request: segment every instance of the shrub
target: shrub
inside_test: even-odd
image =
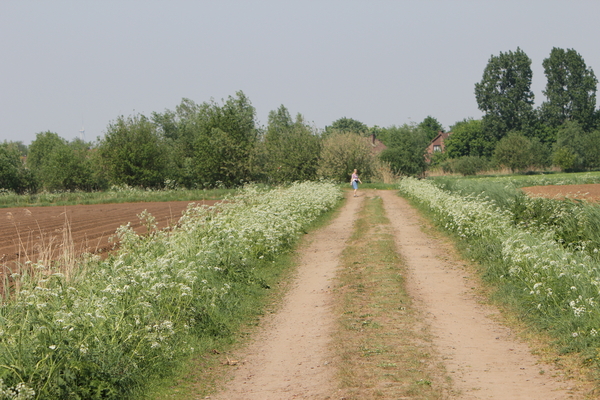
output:
[[[318,174],[322,177],[339,182],[345,182],[349,181],[352,170],[357,169],[363,181],[370,180],[374,173],[374,169],[375,161],[368,143],[363,137],[353,133],[335,133],[324,140],[318,171]]]

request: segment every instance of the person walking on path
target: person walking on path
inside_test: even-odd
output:
[[[357,197],[358,183],[360,182],[362,185],[362,181],[359,178],[357,171],[357,169],[354,169],[354,170],[351,177],[351,184],[354,190],[354,197]]]

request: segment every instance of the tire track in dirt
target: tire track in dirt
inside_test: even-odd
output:
[[[222,393],[210,397],[211,399],[234,400],[329,399],[331,394],[336,390],[334,366],[330,363],[334,355],[328,348],[335,319],[332,313],[332,285],[342,252],[352,232],[354,215],[359,209],[363,198],[346,202],[339,211],[339,215],[327,226],[315,232],[309,243],[298,250],[301,255],[295,281],[292,287],[285,297],[282,308],[263,322],[264,326],[253,342],[237,357],[243,361],[236,369],[232,380],[226,383],[226,387]]]
[[[380,195],[394,233],[397,249],[408,265],[407,289],[434,336],[432,351],[438,353],[433,357],[443,360],[453,384],[452,393],[446,398],[466,400],[511,399],[544,400],[585,398],[576,390],[574,382],[566,380],[554,367],[539,362],[526,345],[513,336],[510,329],[496,322],[492,316],[498,312],[492,307],[481,304],[476,296],[473,283],[446,246],[446,242],[430,237],[421,230],[422,222],[415,209],[393,191],[362,191],[360,198],[353,199],[349,196],[339,215],[326,227],[316,232],[308,245],[298,250],[301,256],[298,274],[279,311],[265,318],[262,328],[248,347],[239,351],[235,358],[242,361],[231,371],[232,377],[224,385],[223,391],[207,398],[218,400],[338,399],[335,364],[328,363],[335,358],[330,347],[335,318],[331,311],[333,296],[329,286],[334,278],[341,254],[351,234],[355,217],[365,197]]]
[[[406,200],[389,191],[377,191],[383,199],[386,212],[395,232],[397,248],[406,262],[409,273],[407,281],[407,290],[427,319],[434,337],[434,346],[442,357],[456,389],[460,393],[457,398],[466,400],[481,399],[525,399],[529,400],[572,399],[583,398],[574,391],[575,384],[565,379],[552,366],[543,364],[532,355],[527,345],[519,341],[512,335],[511,330],[494,321],[491,316],[498,311],[479,302],[466,271],[460,268],[440,240],[429,237],[421,229],[422,223],[417,213]]]

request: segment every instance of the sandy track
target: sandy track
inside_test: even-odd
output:
[[[348,198],[339,215],[330,225],[315,233],[309,246],[300,250],[302,255],[297,277],[279,312],[265,319],[264,327],[251,345],[239,355],[240,365],[234,367],[233,378],[225,384],[224,391],[209,398],[218,400],[323,399],[336,399],[337,387],[335,365],[331,364],[330,336],[334,327],[330,305],[334,299],[329,287],[335,275],[340,256],[351,233],[354,215],[360,208],[365,197],[381,196],[395,235],[398,250],[406,262],[409,273],[407,288],[424,317],[434,336],[433,350],[444,363],[453,382],[453,399],[516,399],[541,400],[582,398],[573,389],[573,383],[565,380],[551,366],[542,364],[530,352],[527,346],[516,339],[509,329],[495,322],[493,316],[497,311],[480,303],[472,287],[474,283],[448,250],[448,244],[427,236],[421,229],[422,222],[413,208],[404,200],[391,191],[362,191],[360,198]]]
[[[339,215],[331,224],[315,233],[308,245],[300,250],[301,256],[296,280],[284,301],[282,308],[274,315],[265,321],[265,328],[239,358],[243,362],[236,369],[233,380],[227,382],[225,391],[210,398],[225,400],[272,400],[295,399],[325,399],[336,390],[335,379],[335,372],[331,363],[332,355],[328,347],[334,323],[332,312],[332,283],[339,261],[340,256],[351,233],[355,213],[359,208],[362,201],[354,199],[343,206]]]
[[[378,191],[384,201],[385,209],[394,229],[397,247],[409,266],[408,291],[425,314],[435,338],[434,344],[443,359],[447,369],[452,378],[460,399],[515,399],[542,400],[579,398],[572,392],[573,382],[563,381],[559,373],[550,366],[542,364],[530,352],[529,348],[514,337],[509,329],[497,323],[490,317],[498,312],[492,307],[480,304],[473,289],[474,283],[453,258],[443,242],[430,238],[421,231],[422,224],[415,210],[403,199],[388,191]]]

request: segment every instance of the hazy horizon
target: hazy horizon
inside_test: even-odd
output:
[[[446,128],[466,118],[481,118],[474,96],[474,83],[479,82],[490,56],[520,48],[531,58],[536,108],[545,98],[542,93],[546,83],[542,62],[554,47],[575,49],[592,69],[600,68],[600,55],[595,44],[600,2],[586,1],[426,1],[250,1],[101,1],[28,1],[6,0],[0,3],[1,65],[0,140],[19,141],[29,145],[38,132],[51,131],[70,141],[85,127],[85,140],[94,142],[117,117],[172,110],[186,97],[197,103],[225,99],[241,89],[256,107],[258,124],[266,125],[268,113],[283,104],[293,116],[298,113],[321,129],[342,117],[354,118],[372,127],[419,123],[430,114]]]

